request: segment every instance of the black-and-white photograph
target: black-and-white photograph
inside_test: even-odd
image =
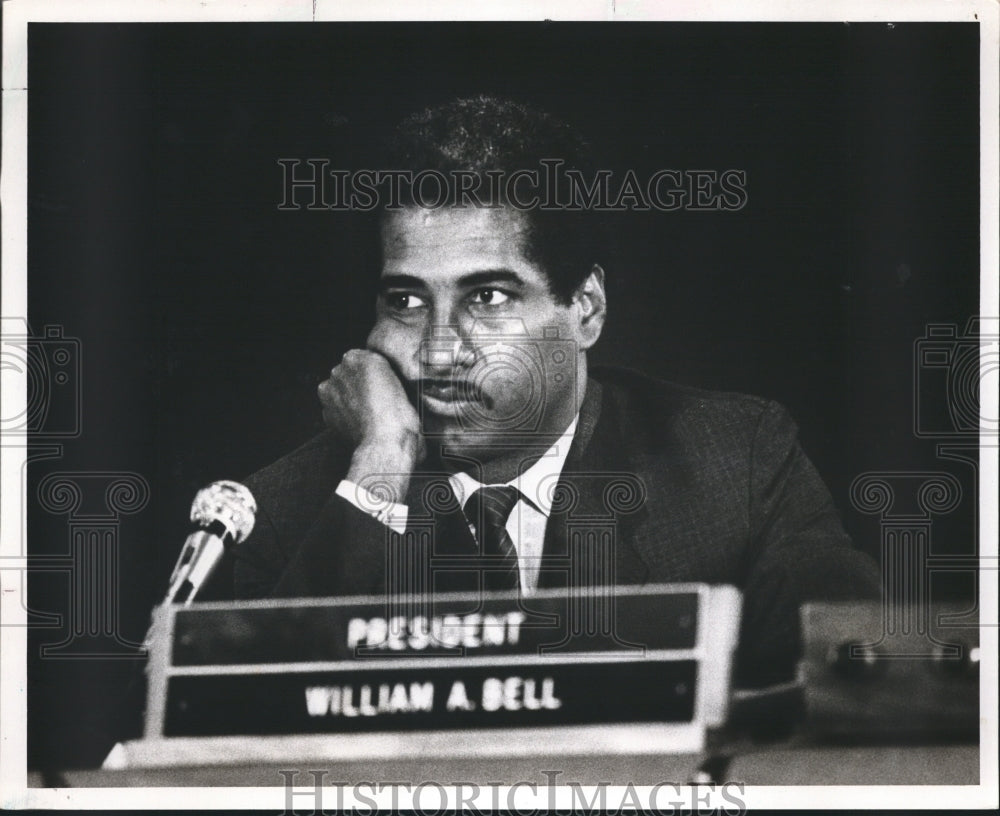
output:
[[[4,723],[21,793],[4,807],[83,807],[144,790],[141,806],[163,807],[156,789],[243,789],[248,798],[205,798],[205,805],[324,812],[352,805],[400,808],[530,807],[746,810],[765,786],[802,808],[831,806],[857,786],[890,786],[863,807],[909,807],[932,785],[948,808],[996,804],[996,503],[998,309],[996,287],[996,178],[996,79],[980,69],[996,46],[996,7],[938,5],[932,22],[900,3],[901,19],[752,20],[659,20],[618,9],[593,20],[325,20],[274,7],[252,19],[115,15],[59,18],[13,0],[4,7],[3,595]],[[813,785],[832,786],[831,799],[808,799]],[[9,33],[14,5],[24,42]]]

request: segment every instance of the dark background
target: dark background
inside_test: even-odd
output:
[[[978,310],[978,26],[963,24],[494,24],[32,24],[29,28],[29,319],[35,332],[56,323],[82,344],[82,435],[65,443],[64,455],[28,469],[29,547],[33,556],[68,552],[67,519],[37,506],[37,482],[52,471],[132,471],[147,479],[152,491],[147,509],[121,520],[118,587],[120,633],[139,642],[187,531],[186,515],[195,490],[216,478],[241,478],[287,452],[321,428],[315,387],[347,348],[362,343],[371,319],[373,260],[356,214],[278,210],[283,188],[278,158],[329,158],[333,167],[355,167],[381,133],[411,111],[459,95],[496,92],[535,104],[579,126],[596,144],[617,176],[630,167],[643,179],[660,168],[746,170],[748,204],[738,212],[658,212],[615,215],[607,267],[611,316],[593,360],[627,365],[692,385],[758,394],[783,402],[800,422],[803,445],[822,472],[858,545],[879,557],[879,519],[851,508],[848,487],[864,471],[950,471],[963,483],[960,508],[935,522],[933,550],[949,554],[974,553],[974,468],[938,457],[934,441],[914,436],[914,345],[929,323],[965,324]],[[66,638],[69,576],[39,572],[28,580],[32,609],[64,614],[64,629],[32,629],[29,644],[29,764],[48,768],[98,764],[114,738],[137,728],[138,706],[123,702],[135,661],[40,659],[39,647]],[[939,378],[921,392],[925,413],[947,424],[945,381]],[[974,584],[968,575],[934,588],[939,596],[973,598]]]

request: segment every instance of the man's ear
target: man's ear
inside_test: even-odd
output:
[[[602,331],[606,316],[605,272],[600,265],[594,264],[587,278],[581,283],[573,294],[572,303],[577,316],[578,341],[583,349],[588,349],[596,343]]]

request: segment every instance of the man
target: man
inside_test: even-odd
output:
[[[528,597],[539,588],[698,581],[737,585],[745,594],[736,681],[747,686],[785,680],[793,672],[798,646],[798,607],[804,600],[878,596],[875,564],[852,548],[822,481],[798,445],[794,424],[781,407],[754,397],[691,390],[623,370],[589,370],[586,354],[600,338],[608,307],[594,215],[587,207],[530,208],[512,179],[557,157],[566,170],[589,171],[586,145],[565,125],[520,105],[486,97],[453,102],[410,118],[400,126],[393,145],[393,168],[435,173],[453,186],[448,206],[429,205],[419,185],[382,210],[382,266],[375,321],[365,348],[348,351],[319,389],[328,431],[247,481],[261,508],[254,532],[236,553],[235,580],[239,598],[379,594],[416,581],[424,591],[511,589]],[[572,203],[580,197],[564,173],[552,200]],[[420,549],[412,533],[430,529],[434,544]],[[400,564],[410,558],[414,575],[399,577]],[[587,524],[611,535],[587,536]]]

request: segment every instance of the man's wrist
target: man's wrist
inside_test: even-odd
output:
[[[405,504],[388,502],[382,497],[371,492],[363,487],[344,478],[339,484],[335,491],[336,495],[346,500],[360,510],[368,514],[381,523],[400,534],[405,533],[408,517],[408,508]]]
[[[390,502],[402,503],[416,462],[419,448],[419,438],[416,433],[402,432],[364,439],[355,450],[346,479],[376,493],[385,493],[384,498]]]

